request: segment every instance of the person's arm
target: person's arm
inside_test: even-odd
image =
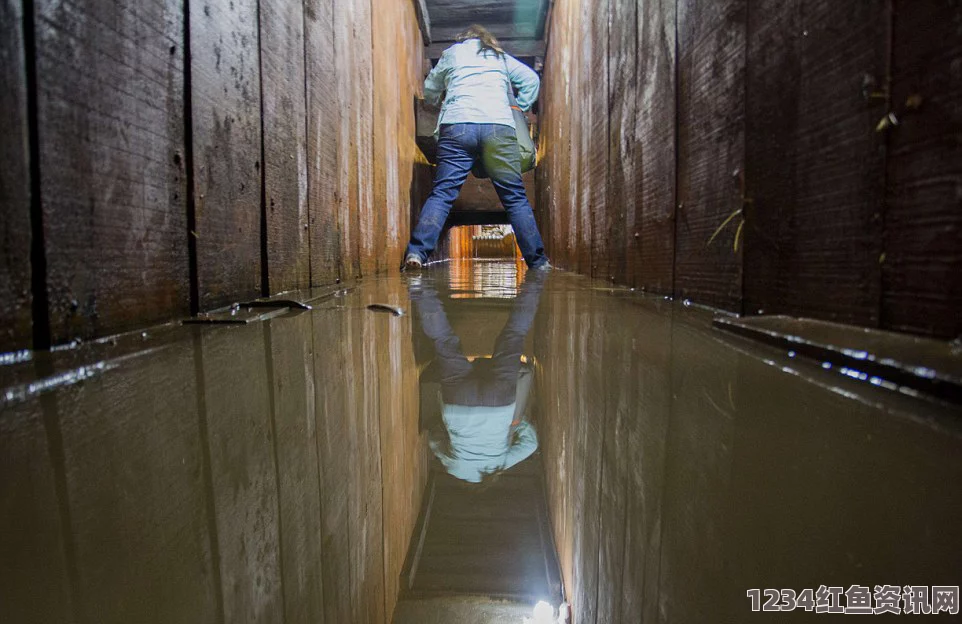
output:
[[[518,91],[517,101],[519,106],[523,112],[528,112],[533,104],[538,98],[540,87],[540,80],[536,72],[513,57],[505,54],[505,62],[510,82]]]
[[[509,469],[525,460],[533,454],[538,449],[538,443],[537,434],[533,426],[526,421],[522,421],[514,430],[511,434],[513,442],[510,447],[505,458],[504,470]]]
[[[431,105],[436,107],[440,104],[441,96],[446,88],[447,76],[451,67],[448,49],[442,55],[437,64],[431,71],[425,80],[424,87],[424,99]]]

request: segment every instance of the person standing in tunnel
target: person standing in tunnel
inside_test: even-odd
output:
[[[509,101],[509,90],[518,89],[517,104],[526,113],[537,99],[540,87],[539,77],[534,71],[506,53],[492,34],[481,26],[474,25],[458,36],[458,43],[445,50],[437,65],[425,79],[424,98],[435,106],[446,92],[439,120],[438,160],[433,189],[423,207],[405,254],[404,269],[419,270],[434,249],[455,200],[474,165],[479,162],[491,179],[513,227],[520,250],[528,266],[534,269],[550,268],[544,245],[522,182],[520,154],[513,115]]]

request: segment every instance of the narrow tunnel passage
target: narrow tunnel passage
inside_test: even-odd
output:
[[[0,620],[14,622],[238,622],[591,624],[740,622],[755,618],[820,619],[824,612],[958,613],[962,507],[962,254],[962,73],[962,8],[957,0],[232,0],[88,1],[0,0],[0,237]],[[474,21],[489,27],[507,52],[540,77],[540,96],[525,117],[538,165],[520,178],[555,271],[529,270],[493,185],[470,175],[423,270],[399,272],[407,241],[432,186],[440,112],[423,104],[424,76]]]

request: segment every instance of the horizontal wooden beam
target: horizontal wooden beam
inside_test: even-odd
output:
[[[507,53],[515,57],[543,57],[545,52],[545,43],[543,40],[521,39],[513,40],[501,40],[500,42]],[[453,41],[440,41],[430,44],[427,48],[427,57],[433,60],[440,58],[444,50],[457,43]]]

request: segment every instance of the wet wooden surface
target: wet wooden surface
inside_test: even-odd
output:
[[[230,4],[214,3],[191,3],[190,18],[194,171],[194,188],[199,306],[202,310],[229,304],[236,298],[253,298],[261,294],[261,137],[260,77],[256,1],[239,0]]]
[[[310,287],[311,283],[307,144],[305,16],[303,4],[298,2],[260,4],[259,22],[260,34],[260,57],[264,169],[264,203],[267,245],[268,292],[273,293]]]
[[[677,0],[662,0],[655,2],[639,2],[637,6],[637,85],[638,99],[634,130],[637,168],[634,187],[629,189],[629,196],[635,200],[625,202],[628,207],[625,227],[628,250],[628,260],[624,282],[651,292],[667,295],[673,291],[675,258],[676,178],[676,133],[677,129],[676,98],[677,45],[676,20]]]
[[[0,265],[0,340],[0,352],[28,347],[31,343],[32,321],[32,298],[30,246],[31,238],[30,201],[30,157],[28,137],[27,80],[22,22],[22,3],[16,0],[4,0],[0,5],[0,99],[0,133],[4,138],[0,151],[0,238],[3,242],[4,253]]]
[[[544,78],[538,217],[545,228],[549,254],[558,265],[623,284],[744,313],[788,313],[873,327],[880,326],[949,338],[958,334],[959,271],[955,271],[960,230],[950,190],[955,187],[959,120],[952,96],[958,89],[949,65],[953,53],[926,35],[935,27],[945,40],[957,40],[959,5],[951,0],[914,3],[834,3],[820,0],[761,2],[747,10],[745,2],[610,0],[599,12],[611,12],[606,39],[596,37],[597,9],[562,0],[555,4]],[[599,91],[609,93],[607,163],[592,150],[598,129],[591,108]],[[607,205],[592,194],[597,179],[607,180]],[[898,123],[884,130],[876,126],[891,111]],[[892,61],[892,93],[885,76]],[[608,72],[598,71],[606,57]]]
[[[678,4],[678,147],[677,200],[679,207],[676,214],[674,292],[678,297],[689,298],[734,311],[740,307],[742,262],[740,252],[733,249],[738,222],[737,218],[709,245],[716,228],[743,205],[745,97],[744,85],[746,0],[727,0],[720,2],[690,0]]]
[[[53,344],[102,336],[224,306],[234,301],[396,269],[408,236],[411,201],[423,194],[415,181],[412,100],[420,88],[423,50],[413,6],[406,0],[381,3],[376,18],[367,0],[339,4],[324,0],[257,8],[256,2],[217,0],[189,3],[186,17],[181,3],[66,5],[45,0],[35,3],[37,66],[38,177],[28,172],[27,66],[20,8],[4,3],[4,130],[16,140],[4,142],[3,193],[6,258],[2,270],[4,335],[0,349],[31,346],[32,290],[50,299],[48,309],[37,311],[42,334],[49,318]],[[31,285],[30,184],[39,185],[45,237],[46,284]],[[196,278],[196,298],[192,301],[191,276]]]
[[[337,81],[337,66],[335,62],[334,33],[334,6],[330,0],[305,0],[304,7],[305,22],[307,110],[308,201],[310,216],[310,257],[312,285],[331,283],[341,277],[341,244],[342,236],[339,226],[337,200],[339,188],[338,151],[339,117],[341,113],[338,90],[333,87]]]
[[[39,149],[50,325],[54,343],[78,336],[84,338],[156,322],[188,311],[188,264],[186,240],[186,183],[183,105],[184,32],[181,2],[168,1],[134,6],[102,1],[80,5],[43,1],[35,3],[36,30]]]
[[[894,7],[892,108],[901,119],[901,125],[889,133],[883,248],[881,325],[886,328],[952,338],[962,334],[962,216],[959,191],[962,186],[962,75],[958,70],[958,60],[962,51],[962,4],[956,0],[895,1]],[[912,97],[921,98],[917,111],[909,103]]]

